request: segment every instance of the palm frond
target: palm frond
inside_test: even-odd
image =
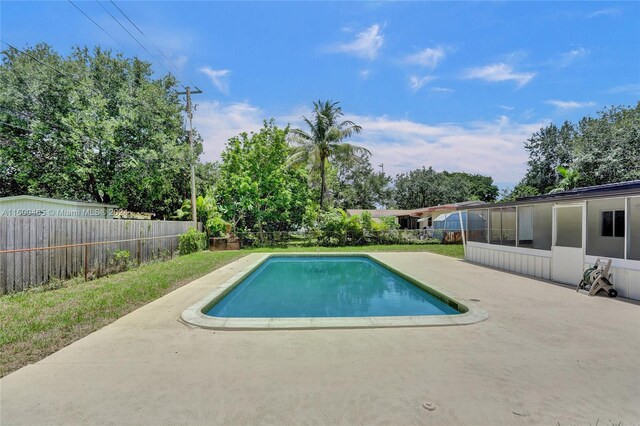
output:
[[[353,161],[354,157],[363,155],[370,156],[371,152],[367,149],[363,147],[358,146],[347,143],[341,143],[333,145],[331,155],[335,158],[340,161],[349,163]]]
[[[297,147],[293,148],[291,153],[287,159],[287,166],[294,166],[303,164],[307,164],[309,160],[309,151],[303,148],[306,147]]]
[[[310,142],[315,139],[310,135],[304,131],[300,129],[292,129],[287,136],[288,141],[296,145],[303,145]]]

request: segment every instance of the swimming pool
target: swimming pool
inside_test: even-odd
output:
[[[303,257],[277,257],[269,258],[207,312],[209,316],[224,317],[268,318],[275,317],[357,317],[380,316],[445,315],[460,314],[458,310],[369,258],[361,257],[309,256]]]
[[[183,312],[182,321],[205,328],[232,328],[241,329],[284,328],[366,327],[468,324],[486,319],[486,314],[456,301],[448,295],[382,263],[373,256],[365,254],[335,255],[272,255],[262,255],[252,265],[221,285],[200,301]]]

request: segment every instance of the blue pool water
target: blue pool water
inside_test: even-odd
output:
[[[380,316],[448,315],[459,314],[457,310],[369,258],[361,257],[273,257],[268,259],[208,311],[207,315],[219,317],[347,317]]]

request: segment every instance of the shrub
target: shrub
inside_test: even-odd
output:
[[[207,238],[205,233],[199,231],[194,228],[191,228],[185,233],[179,236],[179,249],[180,255],[188,254],[204,250],[207,248]]]
[[[345,226],[347,234],[347,244],[357,245],[361,244],[365,244],[363,227],[361,217],[357,215],[350,216],[346,220]]]
[[[210,217],[206,220],[205,224],[205,228],[207,232],[210,237],[219,237],[223,236],[227,233],[227,229],[230,228],[230,224],[224,220],[222,218],[219,214]]]
[[[400,224],[398,222],[397,218],[394,216],[385,216],[380,218],[380,221],[382,225],[384,225],[385,229],[383,230],[396,230],[400,228]]]
[[[319,240],[321,245],[344,245],[346,241],[346,224],[347,216],[345,212],[341,210],[329,210],[331,211],[321,212],[318,217],[318,230],[320,234]]]
[[[335,209],[318,214],[317,232],[318,240],[321,245],[336,245],[340,246],[366,244],[365,233],[362,219],[359,215],[348,216],[344,210],[340,209]],[[367,226],[372,226],[369,222]]]
[[[369,211],[363,211],[361,215],[361,221],[363,230],[365,233],[369,233],[373,231],[374,225],[371,214]]]
[[[109,265],[114,267],[115,271],[126,271],[129,267],[130,252],[127,250],[115,250],[113,253],[113,258],[109,261]]]
[[[196,200],[196,212],[198,220],[203,223],[205,231],[209,237],[219,237],[224,236],[227,232],[229,225],[222,217],[218,209],[213,196],[211,195],[203,196],[198,196]],[[187,198],[183,203],[180,209],[175,212],[174,217],[181,220],[191,220],[191,202]]]

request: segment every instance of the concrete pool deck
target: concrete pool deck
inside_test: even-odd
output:
[[[451,292],[464,300],[470,300],[490,315],[486,321],[465,326],[408,328],[241,331],[218,331],[187,327],[177,321],[182,311],[255,260],[252,254],[170,293],[48,357],[0,379],[0,425],[31,424],[467,424],[471,425],[520,424],[636,424],[640,422],[640,305],[621,300],[583,296],[568,288],[433,254],[417,253],[376,253],[378,257],[391,266]]]

